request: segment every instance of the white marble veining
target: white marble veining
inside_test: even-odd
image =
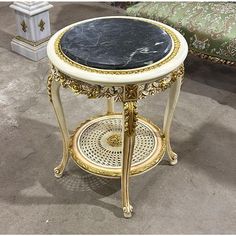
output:
[[[156,25],[143,21],[126,18],[102,18],[76,25],[67,31],[63,36],[61,40],[61,48],[65,55],[74,61],[88,66],[103,69],[117,70],[118,69],[130,69],[142,67],[152,62],[153,63],[158,61],[165,57],[173,47],[171,38],[168,34]]]

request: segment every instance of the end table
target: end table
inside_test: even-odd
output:
[[[70,155],[77,165],[91,174],[109,178],[121,178],[122,208],[125,217],[131,217],[133,209],[129,199],[129,177],[144,173],[158,164],[166,152],[169,157],[171,166],[177,163],[177,154],[172,151],[170,140],[170,128],[174,112],[179,95],[184,73],[183,63],[188,51],[187,43],[180,33],[167,25],[151,20],[142,18],[121,16],[112,16],[89,19],[67,26],[53,35],[48,44],[47,53],[52,66],[48,81],[48,93],[56,114],[63,140],[63,153],[61,163],[54,169],[55,177],[61,177],[64,171]],[[75,94],[85,95],[89,98],[107,98],[107,113],[88,120],[81,124],[75,130],[73,134],[69,134],[61,103],[59,91],[60,86],[71,89]],[[162,130],[149,120],[138,115],[137,108],[137,101],[149,95],[153,95],[167,89],[170,88],[169,97],[164,117],[164,124]],[[114,101],[122,102],[123,106],[123,114],[116,113],[114,109]]]

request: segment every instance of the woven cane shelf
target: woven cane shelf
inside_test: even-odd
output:
[[[96,175],[111,178],[120,178],[121,174],[122,160],[122,139],[121,135],[122,131],[122,116],[118,113],[113,115],[107,115],[89,120],[79,126],[71,137],[70,146],[70,152],[72,157],[76,164],[86,171]],[[165,141],[159,128],[155,125],[143,118],[139,117],[136,130],[136,136],[133,156],[131,168],[131,176],[134,175],[140,174],[149,170],[160,162],[165,152]]]

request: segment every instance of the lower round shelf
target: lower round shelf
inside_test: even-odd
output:
[[[111,178],[118,178],[121,176],[122,160],[122,115],[116,114],[110,115],[101,116],[97,118],[89,120],[79,126],[71,137],[70,146],[70,152],[72,157],[76,164],[86,171],[99,176]],[[155,125],[143,118],[139,117],[137,123],[134,149],[130,175],[136,175],[145,172],[159,163],[164,155],[165,151],[165,141],[159,128]]]

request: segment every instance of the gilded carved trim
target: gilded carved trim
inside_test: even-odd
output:
[[[74,79],[59,71],[56,67],[52,65],[51,72],[48,78],[52,77],[62,85],[62,87],[66,88],[70,88],[75,94],[80,94],[87,95],[89,99],[90,98],[97,98],[104,97],[109,98],[114,97],[116,101],[121,101],[122,99],[123,91],[123,87],[113,87],[115,86],[107,87],[99,85],[94,85],[87,83]]]
[[[138,96],[138,85],[134,84],[132,84],[124,86],[124,95],[123,100],[125,101],[129,101],[133,100],[136,101]]]
[[[107,142],[110,146],[114,147],[118,147],[122,146],[122,138],[120,134],[115,134],[111,135],[108,139],[107,137]]]
[[[86,95],[90,98],[99,98],[103,97],[108,98],[114,97],[114,101],[134,101],[138,99],[142,99],[149,95],[153,95],[160,92],[165,90],[171,86],[177,79],[182,79],[184,74],[184,66],[182,65],[178,68],[163,78],[153,82],[137,85],[113,86],[108,87],[100,85],[86,83],[72,78],[65,74],[60,72],[53,64],[51,70],[48,80],[48,93],[51,101],[51,91],[50,87],[53,79],[58,82],[65,88],[69,88],[76,94],[81,94]]]
[[[127,101],[129,102],[124,102],[124,128],[125,134],[129,135],[127,136],[131,136],[135,133],[135,129],[137,125],[137,113],[138,115],[137,108],[137,103],[132,101]]]
[[[51,103],[52,101],[52,95],[51,90],[53,78],[52,74],[51,73],[48,77],[47,84],[47,91],[50,101]]]
[[[140,85],[139,84],[138,94],[138,98],[141,99],[142,99],[149,95],[153,95],[163,91],[170,87],[177,79],[183,79],[184,73],[184,66],[182,63],[182,65],[171,73],[166,76],[160,80],[155,81],[153,82]]]

